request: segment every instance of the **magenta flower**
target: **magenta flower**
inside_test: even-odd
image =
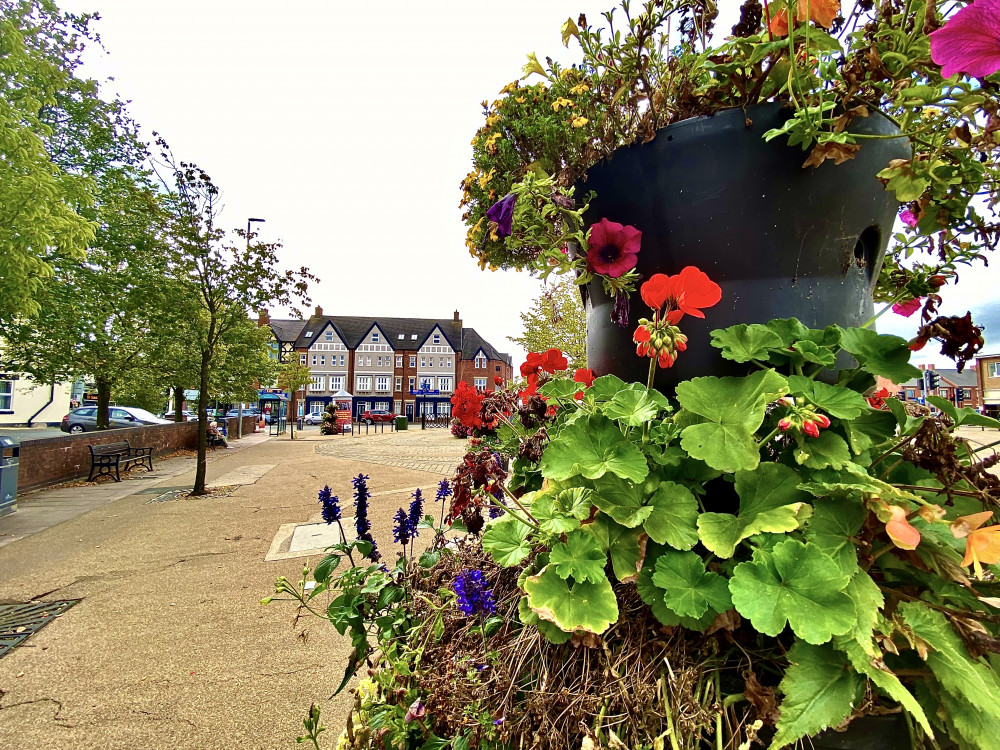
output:
[[[907,226],[911,228],[915,228],[918,222],[916,215],[911,210],[907,209],[902,211],[899,216],[902,222]]]
[[[932,60],[942,66],[941,76],[948,78],[961,72],[973,77],[984,77],[1000,71],[1000,0],[975,0],[951,17],[944,26],[930,34]]]
[[[616,278],[635,268],[640,247],[642,232],[632,226],[626,226],[604,219],[591,226],[587,256],[588,267],[596,273]]]
[[[902,303],[897,303],[893,305],[893,312],[906,317],[910,317],[915,312],[922,308],[922,298],[916,298]]]
[[[506,196],[488,209],[487,214],[487,218],[491,221],[497,223],[497,228],[496,233],[498,237],[503,238],[510,236],[512,229],[512,223],[513,213],[516,201],[516,195],[512,193]]]

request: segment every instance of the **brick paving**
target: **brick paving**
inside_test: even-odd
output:
[[[315,448],[318,454],[334,458],[359,461],[437,474],[448,477],[453,475],[458,464],[468,448],[467,441],[455,438],[446,428],[408,430],[390,433],[347,435],[321,439]]]

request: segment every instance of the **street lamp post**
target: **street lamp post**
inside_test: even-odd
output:
[[[266,220],[259,218],[248,218],[247,222],[246,243],[247,250],[249,252],[250,244],[251,223],[264,223]],[[243,412],[242,401],[240,401],[238,407],[237,439],[242,438],[242,422]]]

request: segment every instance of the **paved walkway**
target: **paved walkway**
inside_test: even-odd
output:
[[[284,601],[261,607],[258,600],[273,593],[274,577],[301,578],[303,564],[315,565],[322,555],[264,561],[280,527],[318,519],[317,491],[326,483],[342,498],[346,516],[350,514],[353,475],[368,474],[373,494],[370,516],[378,546],[392,555],[391,520],[397,508],[408,504],[413,489],[420,486],[432,499],[437,481],[454,469],[466,446],[443,429],[382,435],[322,437],[308,431],[302,441],[276,438],[213,454],[209,469],[209,484],[224,484],[208,496],[192,497],[170,491],[191,486],[195,468],[189,459],[160,463],[157,477],[99,486],[42,491],[25,497],[14,515],[0,518],[0,532],[8,542],[0,548],[0,603],[76,599],[81,601],[0,660],[0,747],[113,750],[129,748],[291,750],[311,702],[321,705],[330,736],[341,726],[351,699],[345,694],[328,700],[343,673],[349,645],[327,622],[307,616],[297,620],[294,606]],[[37,521],[29,533],[11,531],[22,511]],[[408,467],[449,468],[441,472]]]

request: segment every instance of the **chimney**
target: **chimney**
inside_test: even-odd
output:
[[[267,309],[261,309],[258,313],[258,326],[262,326],[270,324],[269,314]]]
[[[323,310],[321,306],[317,305],[315,308],[315,317],[322,317],[323,315]]]
[[[457,322],[461,322],[460,314],[458,310],[454,310],[454,321]]]
[[[927,367],[927,369],[931,370],[935,370],[935,364],[928,364]]]
[[[926,365],[924,364],[919,364],[917,365],[918,369],[922,371],[926,369]]]

